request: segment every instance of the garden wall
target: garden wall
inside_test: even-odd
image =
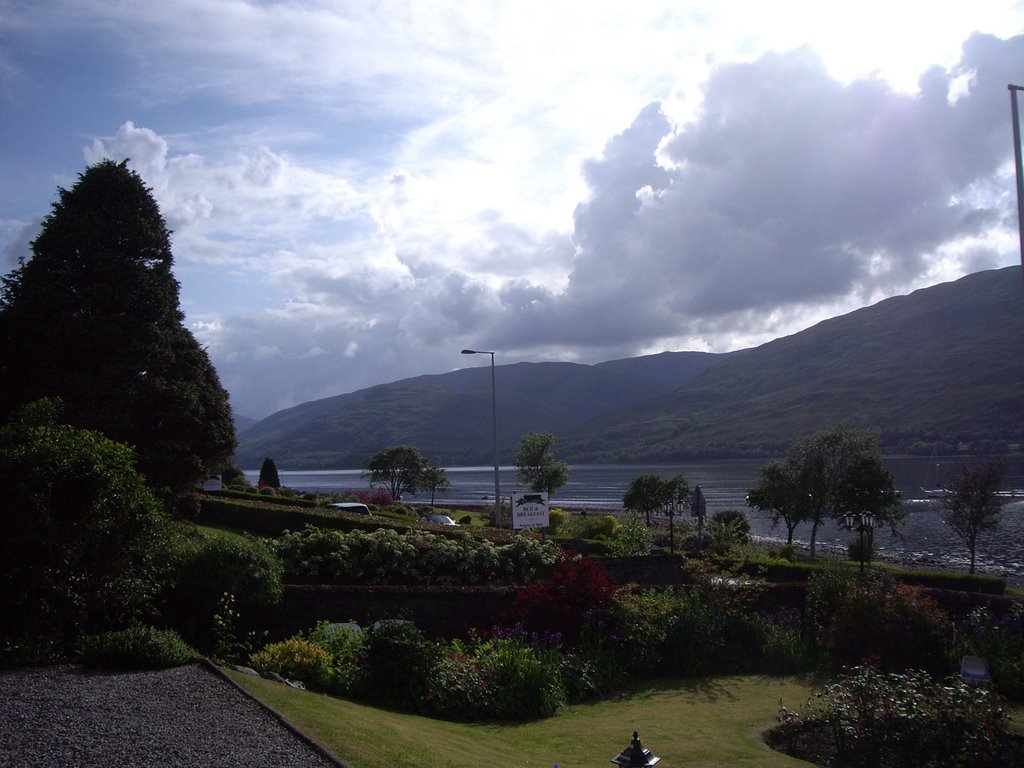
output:
[[[508,607],[517,587],[455,587],[300,585],[286,585],[282,602],[276,606],[268,606],[248,617],[252,625],[268,631],[272,640],[280,639],[311,628],[320,620],[351,621],[366,626],[380,619],[403,619],[412,621],[428,635],[438,637],[461,637],[474,627],[486,626],[497,612]],[[618,585],[635,584],[642,586],[675,586],[687,583],[678,557],[674,556],[601,559],[606,572]],[[1008,610],[1013,598],[941,589],[922,589],[923,593],[933,598],[957,621],[980,604],[1000,614]],[[790,607],[804,609],[806,583],[791,582],[763,584],[754,610],[772,611]]]

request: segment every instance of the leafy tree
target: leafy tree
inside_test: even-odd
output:
[[[863,432],[840,426],[832,429],[820,431],[797,442],[787,451],[785,471],[770,470],[781,474],[774,478],[777,482],[792,481],[794,497],[788,502],[773,485],[773,497],[755,496],[762,504],[785,504],[799,520],[811,523],[810,555],[815,556],[817,531],[826,519],[841,520],[847,511],[855,512],[872,511],[878,524],[887,524],[894,533],[906,513],[896,493],[894,476],[882,464],[878,434],[871,432]]]
[[[258,482],[260,488],[267,487],[271,487],[277,489],[281,487],[278,471],[273,460],[266,456],[261,466]]]
[[[802,488],[799,481],[799,469],[795,461],[791,460],[774,461],[760,467],[757,484],[748,492],[747,501],[749,506],[763,512],[769,512],[773,527],[783,522],[787,530],[787,544],[792,544],[795,528],[810,517],[809,495]]]
[[[399,500],[404,492],[415,493],[420,486],[423,478],[423,474],[429,463],[425,456],[416,448],[411,446],[402,445],[388,448],[376,454],[368,460],[367,466],[370,471],[371,482],[383,484],[395,500]]]
[[[428,490],[431,495],[430,505],[434,505],[435,497],[435,493],[447,490],[450,486],[450,480],[446,477],[444,468],[432,465],[429,465],[424,468],[421,477],[420,487],[424,490]]]
[[[647,526],[651,525],[650,513],[660,511],[665,512],[674,511],[675,506],[690,495],[690,487],[683,474],[668,479],[652,474],[641,474],[632,479],[623,497],[623,504],[627,509],[634,510],[645,515]]]
[[[527,483],[530,491],[553,494],[569,480],[571,473],[567,463],[556,459],[552,447],[556,440],[555,436],[547,433],[531,432],[523,436],[519,447],[512,458],[520,479]]]
[[[970,554],[970,573],[975,573],[976,548],[979,534],[999,528],[1002,507],[1006,500],[997,494],[1005,475],[1006,467],[1005,461],[1000,458],[991,458],[971,466],[963,465],[961,471],[947,486],[948,494],[942,498],[944,509],[944,522],[965,542]]]
[[[232,486],[236,486],[249,487],[249,484],[242,469],[232,463],[226,463],[221,470],[221,481],[225,487]]]
[[[725,510],[714,513],[709,521],[708,532],[717,550],[724,553],[736,546],[742,546],[750,543],[751,533],[750,523],[745,514],[736,510]]]
[[[113,628],[144,617],[168,575],[169,523],[136,468],[132,449],[97,432],[58,423],[60,402],[51,398],[21,408],[0,431],[0,472],[4,490],[0,519],[0,635],[49,637],[59,642],[68,642],[82,633]]]
[[[62,190],[32,247],[32,255],[2,280],[0,295],[0,419],[8,418],[19,405],[45,397],[60,397],[65,403],[64,419],[71,425],[100,432],[136,448],[138,466],[154,488],[176,492],[205,477],[234,452],[235,435],[228,398],[207,355],[184,325],[179,305],[179,285],[173,274],[169,233],[155,201],[139,176],[122,164],[105,161],[87,168],[70,190]]]

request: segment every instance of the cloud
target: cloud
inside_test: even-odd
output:
[[[196,2],[191,35],[159,36],[173,13],[158,4],[129,14],[117,3],[96,21],[165,51],[186,63],[146,81],[182,94],[192,87],[257,105],[247,120],[207,129],[224,137],[216,142],[127,123],[87,148],[87,160],[128,157],[152,188],[174,234],[176,268],[189,321],[211,354],[239,412],[259,416],[296,403],[412,375],[464,366],[463,347],[501,350],[499,361],[557,359],[592,362],[669,349],[727,350],[754,345],[887,296],[1014,260],[1006,86],[1024,58],[1024,38],[970,37],[957,60],[920,71],[917,90],[862,72],[840,75],[808,47],[768,53],[751,39],[749,55],[700,63],[663,37],[643,55],[642,68],[623,61],[636,46],[607,47],[606,61],[581,45],[608,35],[573,35],[571,22],[598,24],[552,9],[555,21],[517,39],[492,30],[529,28],[530,11],[443,10],[420,25],[415,11],[376,23],[357,8],[348,17],[308,3],[291,16],[282,4],[228,3],[218,15]],[[328,128],[299,126],[317,109],[340,118],[339,148],[324,150]],[[260,107],[291,92],[299,95],[294,114],[261,119]],[[689,83],[684,64],[706,74],[702,85],[672,93],[672,82]],[[345,121],[375,115],[365,134]],[[593,68],[584,80],[570,76],[584,58]],[[653,21],[624,22],[624,39]],[[462,48],[453,41],[471,31],[480,36]],[[687,27],[673,15],[666,29]]]
[[[957,67],[924,72],[918,94],[901,93],[879,78],[839,83],[810,49],[768,54],[749,63],[716,65],[704,86],[701,108],[688,123],[674,124],[660,103],[650,104],[581,169],[590,193],[576,207],[573,232],[528,233],[496,214],[483,212],[473,219],[474,237],[445,244],[427,227],[395,228],[378,219],[377,230],[345,247],[343,259],[307,247],[305,259],[283,260],[276,277],[304,299],[259,318],[229,318],[211,352],[236,393],[257,389],[273,393],[278,406],[460,363],[454,356],[463,345],[498,349],[508,358],[603,360],[666,348],[727,350],[758,343],[869,302],[970,271],[1008,263],[997,232],[1010,223],[1003,179],[1007,154],[1005,82],[1014,63],[1024,59],[1024,36],[1006,41],[979,35],[967,41]],[[282,169],[272,158],[255,157],[256,187],[275,182]],[[397,205],[408,208],[415,180],[404,176],[387,179],[402,190]],[[950,88],[968,74],[968,90],[952,99]],[[253,395],[245,407],[266,411],[266,400]],[[356,258],[352,252],[377,243],[376,255]],[[257,351],[270,349],[277,360],[258,359]],[[302,377],[287,373],[301,359]]]
[[[688,123],[673,127],[657,103],[643,109],[629,128],[609,141],[602,155],[583,164],[591,195],[575,212],[576,253],[566,292],[546,302],[527,323],[502,317],[509,345],[552,343],[588,347],[594,352],[633,349],[653,338],[712,340],[713,349],[725,351],[744,341],[765,340],[829,314],[975,270],[1007,263],[1008,254],[998,248],[1008,209],[1004,173],[1008,150],[1005,85],[1015,63],[1024,60],[1024,36],[1006,41],[978,34],[966,42],[960,64],[951,70],[929,69],[917,94],[901,93],[879,78],[843,83],[831,77],[818,57],[807,49],[768,54],[748,64],[719,64],[710,74],[699,113]],[[951,100],[951,85],[964,74],[971,76],[967,92]]]

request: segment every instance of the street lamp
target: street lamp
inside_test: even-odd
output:
[[[846,528],[851,531],[857,530],[859,534],[860,573],[863,577],[864,572],[865,554],[865,534],[868,539],[867,546],[869,550],[872,545],[873,534],[874,514],[869,511],[865,511],[858,515],[848,511],[845,515],[845,520]]]
[[[630,745],[626,748],[617,756],[610,761],[616,765],[637,768],[644,768],[656,765],[662,758],[652,755],[650,750],[644,748],[640,741],[637,731],[634,731]]]
[[[462,349],[461,353],[465,355],[484,354],[489,354],[491,358],[492,398],[492,428],[494,472],[494,526],[501,527],[501,498],[499,472],[499,457],[498,448],[497,425],[496,389],[495,376],[495,352],[466,349]]]
[[[1008,88],[1011,96],[1012,126],[1014,147],[1017,194],[1018,224],[1022,264],[1024,266],[1024,160],[1022,160],[1022,153],[1021,134],[1017,95],[1019,91],[1024,91],[1024,87],[1017,85],[1009,84]]]

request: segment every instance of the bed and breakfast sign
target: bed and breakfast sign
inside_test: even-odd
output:
[[[512,519],[513,529],[547,527],[549,523],[548,492],[513,492],[512,497]]]

